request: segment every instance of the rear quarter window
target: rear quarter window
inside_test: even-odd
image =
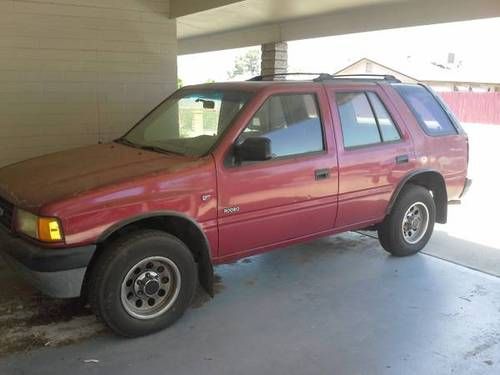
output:
[[[457,130],[441,105],[425,87],[416,85],[394,85],[394,87],[409,107],[418,122],[422,128],[428,135],[435,136],[449,135],[458,134]]]
[[[400,134],[381,100],[376,93],[368,91],[362,91],[360,92],[337,92],[335,96],[340,118],[344,147],[348,149],[389,142],[394,142],[401,139]]]

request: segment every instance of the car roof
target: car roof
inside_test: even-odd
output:
[[[353,88],[360,87],[364,87],[372,85],[375,86],[382,84],[387,84],[387,82],[381,81],[380,82],[371,80],[351,79],[336,79],[334,80],[325,80],[317,82],[312,80],[285,80],[253,81],[236,81],[228,82],[208,83],[186,86],[182,88],[189,90],[224,90],[247,91],[259,91],[265,88],[280,86],[278,87],[289,86],[298,87],[302,86],[321,85],[335,86],[333,85],[352,86]]]

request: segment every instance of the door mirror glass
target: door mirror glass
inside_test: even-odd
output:
[[[238,164],[245,161],[263,161],[268,160],[272,158],[271,149],[271,139],[264,137],[250,137],[245,139],[242,143],[235,146],[235,151],[236,161]]]

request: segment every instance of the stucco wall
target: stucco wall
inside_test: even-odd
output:
[[[120,135],[176,87],[176,55],[177,49],[175,20],[168,19],[169,0],[0,0],[0,165],[58,150],[110,140]]]

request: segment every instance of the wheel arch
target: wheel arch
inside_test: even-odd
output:
[[[436,207],[436,222],[443,224],[447,222],[447,216],[448,200],[445,179],[438,171],[427,169],[425,170],[418,170],[409,174],[402,179],[395,190],[393,194],[386,210],[386,216],[390,213],[394,205],[405,186],[412,184],[422,186],[431,191]]]
[[[132,217],[115,224],[103,232],[96,242],[97,248],[90,262],[88,269],[92,269],[92,263],[98,259],[100,253],[108,244],[121,235],[133,231],[144,229],[156,229],[164,231],[178,238],[185,243],[191,252],[198,266],[198,277],[201,285],[212,297],[214,293],[213,288],[214,278],[214,274],[209,241],[200,225],[193,219],[187,215],[181,213],[168,211],[160,211]],[[85,289],[86,281],[81,289]]]

